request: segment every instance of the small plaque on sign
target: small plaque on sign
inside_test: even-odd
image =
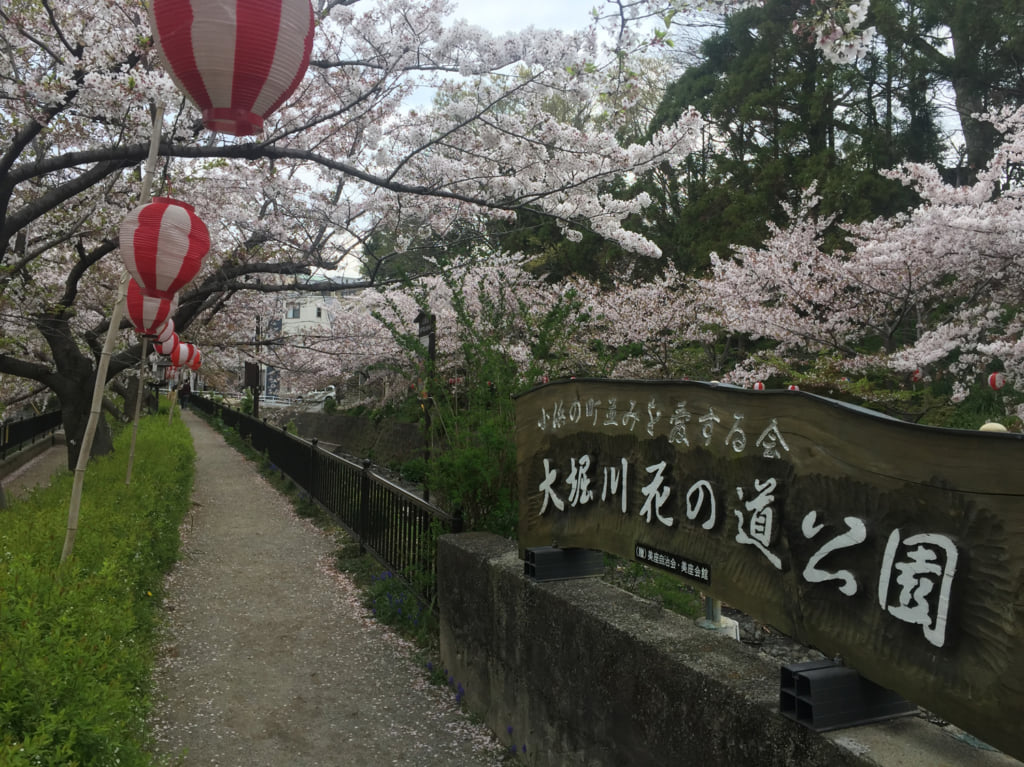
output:
[[[710,585],[711,581],[710,567],[705,564],[674,554],[663,551],[643,544],[637,543],[635,547],[635,555],[637,560],[694,580],[706,585]]]

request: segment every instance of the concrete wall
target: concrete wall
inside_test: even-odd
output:
[[[791,766],[1018,764],[1014,759],[970,748],[917,716],[822,735],[785,718],[778,712],[780,668],[741,644],[596,579],[538,583],[526,578],[514,543],[490,534],[469,533],[441,538],[438,554],[442,657],[451,678],[463,688],[466,703],[528,765],[605,767],[610,765]]]
[[[398,465],[413,458],[423,456],[424,437],[421,425],[389,421],[376,422],[370,417],[317,413],[299,413],[294,416],[299,435],[306,440],[315,438],[324,443],[338,446],[336,450],[349,455],[368,459],[381,466]]]

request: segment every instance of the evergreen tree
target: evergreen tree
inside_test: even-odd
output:
[[[959,181],[973,183],[979,170],[988,165],[1000,137],[990,123],[974,116],[1024,103],[1024,21],[1019,0],[874,0],[868,22],[875,25],[888,50],[894,53],[918,92],[910,95],[905,103],[920,123],[921,116],[913,111],[921,91],[948,99],[952,95],[963,138]]]
[[[702,63],[689,69],[669,88],[652,125],[652,131],[675,118],[692,104],[709,120],[702,153],[692,157],[682,177],[651,173],[648,183],[661,204],[652,220],[652,237],[681,270],[693,272],[705,267],[709,252],[727,252],[732,245],[756,245],[766,238],[769,223],[783,221],[783,204],[797,202],[802,191],[816,181],[821,194],[820,212],[824,215],[839,214],[839,221],[857,221],[898,212],[914,202],[913,195],[896,183],[880,177],[877,171],[905,160],[937,160],[941,145],[934,109],[929,102],[921,65],[905,71],[891,50],[874,55],[850,68],[827,63],[806,37],[794,30],[794,20],[810,0],[769,0],[761,7],[748,9],[727,19],[724,29],[701,45]]]

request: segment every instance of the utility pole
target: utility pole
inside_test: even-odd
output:
[[[433,376],[436,357],[436,317],[431,313],[422,310],[416,317],[419,339],[427,338],[427,361],[426,387],[429,387]],[[421,405],[424,415],[424,425],[425,431],[424,454],[425,463],[429,466],[431,451],[431,429],[430,400],[427,388],[424,388],[421,399]],[[424,500],[429,502],[429,484],[424,481]]]

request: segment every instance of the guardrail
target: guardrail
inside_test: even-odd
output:
[[[26,444],[32,444],[39,438],[51,433],[62,425],[61,414],[58,410],[26,418],[0,422],[0,460],[3,460]]]
[[[196,408],[233,428],[258,451],[263,452],[275,467],[289,477],[315,501],[330,512],[361,546],[415,589],[428,604],[435,605],[436,535],[461,531],[461,519],[446,512],[374,472],[369,461],[359,463],[326,451],[315,441],[306,441],[286,431],[202,396],[193,394],[191,401]]]

